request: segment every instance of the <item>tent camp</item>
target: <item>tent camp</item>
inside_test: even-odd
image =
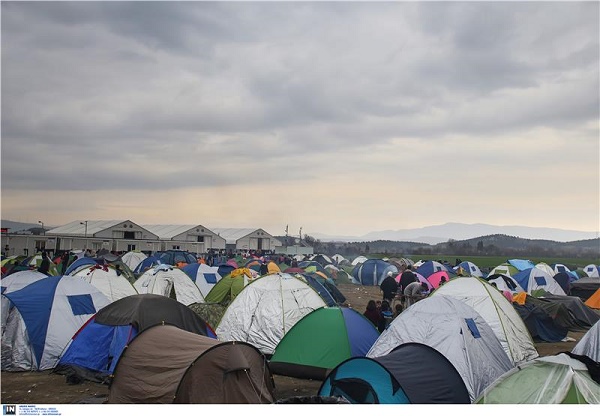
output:
[[[508,291],[512,293],[525,292],[524,290],[514,278],[505,275],[499,274],[495,274],[487,277],[484,279],[490,284],[494,283],[498,289],[498,290],[503,291]]]
[[[145,260],[148,256],[140,251],[132,250],[134,251],[129,251],[125,253],[120,256],[121,261],[127,265],[132,272],[143,260]]]
[[[258,273],[248,268],[239,268],[226,275],[215,284],[205,298],[207,303],[214,303],[229,304],[242,290],[249,282],[258,277]]]
[[[578,297],[572,296],[559,296],[550,294],[546,294],[543,298],[532,299],[536,302],[548,305],[548,310],[554,310],[559,307],[563,307],[567,310],[570,317],[576,323],[568,328],[571,330],[584,329],[586,330],[590,328],[600,319],[600,315],[584,304],[582,300]]]
[[[514,280],[518,282],[521,287],[529,294],[537,290],[541,289],[552,294],[565,296],[565,293],[558,283],[554,280],[553,276],[547,273],[543,270],[533,266],[532,268],[521,271],[511,276]]]
[[[134,276],[140,276],[148,270],[153,268],[163,263],[160,259],[158,255],[151,255],[142,260],[133,270]]]
[[[112,302],[128,296],[135,295],[138,293],[133,284],[129,282],[125,276],[117,271],[114,267],[107,265],[101,265],[96,263],[79,269],[71,275],[80,278],[96,287]]]
[[[331,258],[336,265],[349,265],[351,264],[350,261],[340,254],[336,254],[331,257]]]
[[[420,266],[414,271],[422,275],[429,280],[429,277],[433,274],[439,272],[446,272],[450,276],[454,276],[454,271],[451,267],[447,267],[447,266],[439,262],[431,260],[427,260],[420,265]]]
[[[307,283],[319,294],[326,304],[328,306],[332,307],[338,304],[336,300],[328,289],[318,280],[311,274],[307,273],[302,274],[292,274],[296,277],[299,278]]]
[[[44,370],[54,368],[61,354],[71,338],[89,318],[111,301],[95,287],[79,278],[67,276],[51,276],[32,283],[19,290],[4,294],[14,306],[8,317],[2,340],[2,369],[7,371]]]
[[[460,374],[469,392],[470,399],[474,400],[489,384],[502,374],[512,368],[512,363],[490,326],[486,322],[473,308],[452,297],[440,295],[426,298],[414,304],[402,312],[379,337],[367,355],[371,358],[386,355],[399,345],[410,342],[426,344],[440,352],[450,361]]]
[[[216,330],[219,339],[225,341],[244,341],[256,346],[263,354],[272,355],[277,345],[288,331],[303,317],[314,310],[327,305],[317,292],[305,282],[295,276],[285,273],[278,273],[260,277],[247,285],[228,306]]]
[[[70,263],[63,275],[72,275],[82,269],[99,264],[105,264],[104,260],[100,260],[92,257],[83,257],[75,259],[72,263]]]
[[[480,269],[477,265],[469,261],[463,261],[453,268],[455,272],[458,276],[466,276],[479,277],[483,277],[483,274]]]
[[[351,264],[352,266],[356,266],[368,260],[368,258],[364,256],[358,256],[352,260]]]
[[[139,294],[149,293],[161,295],[173,298],[187,306],[193,303],[205,301],[199,289],[191,279],[180,269],[170,265],[162,264],[146,271],[137,279],[134,285]]]
[[[115,367],[114,376],[109,391],[108,404],[140,403],[147,404],[172,403],[203,404],[260,404],[273,402],[274,385],[272,377],[264,356],[252,345],[242,342],[224,342],[183,330],[171,325],[157,325],[140,332],[124,351]]]
[[[205,299],[211,289],[223,278],[218,271],[218,267],[214,266],[209,266],[202,263],[194,263],[183,266],[180,270],[187,274],[200,290],[201,294]]]
[[[599,288],[583,303],[590,308],[598,310],[600,309],[600,288]]]
[[[2,278],[1,283],[1,295],[0,299],[1,305],[0,317],[1,321],[1,333],[4,333],[6,322],[10,312],[12,305],[9,299],[4,295],[19,290],[34,282],[47,277],[48,276],[35,270],[22,270],[24,271],[19,271]]]
[[[425,277],[418,273],[414,272],[413,272],[417,277],[418,281],[426,284],[429,292],[433,291],[435,288]],[[395,278],[395,279],[398,283],[400,282],[401,274],[398,274]]]
[[[426,278],[430,285],[435,289],[439,288],[442,281],[442,280],[447,283],[451,278],[452,276],[446,271],[438,271],[431,274]]]
[[[41,251],[31,256],[25,258],[21,261],[20,265],[25,267],[38,269],[40,266],[43,260]],[[57,276],[60,274],[57,267],[55,263],[51,261],[49,267],[48,274],[52,276]]]
[[[583,268],[583,270],[588,277],[596,278],[600,278],[600,266],[598,266],[594,264],[589,264]]]
[[[386,277],[388,273],[392,273],[394,276],[399,273],[397,267],[379,259],[369,259],[355,266],[352,272],[353,277],[365,286],[379,286]]]
[[[537,299],[525,293],[521,292],[514,297],[513,306],[520,316],[527,328],[532,338],[537,342],[541,341],[550,342],[560,342],[568,335],[569,327],[564,325],[565,317],[569,318],[567,309],[563,306],[556,308],[552,311],[548,310],[544,303],[536,300]],[[571,318],[568,322],[573,322]]]
[[[553,276],[555,273],[554,269],[551,266],[544,262],[540,262],[534,265],[536,267],[543,270],[548,273],[548,274]]]
[[[450,296],[457,299],[471,307],[479,314],[492,329],[500,342],[504,350],[514,365],[533,359],[539,356],[532,339],[524,323],[510,302],[496,289],[484,280],[477,278],[461,277],[452,280],[435,291],[431,296]]]
[[[520,271],[517,268],[512,265],[508,263],[503,263],[499,265],[490,270],[489,274],[488,272],[488,277],[491,276],[495,274],[499,274],[507,276],[512,277]]]
[[[591,297],[600,287],[600,278],[594,277],[583,277],[570,284],[570,295],[579,297],[585,301]]]
[[[572,352],[579,355],[584,355],[590,358],[595,361],[600,363],[600,321],[597,321],[586,333],[577,343],[573,349]]]
[[[509,259],[507,263],[514,267],[518,270],[521,271],[529,269],[535,267],[535,265],[531,260],[525,259]]]
[[[600,404],[600,385],[592,379],[586,365],[580,361],[573,358],[566,354],[562,353],[554,356],[541,357],[514,368],[501,376],[484,390],[475,403],[480,404],[578,404],[583,403]]]
[[[323,379],[327,373],[342,362],[349,358],[365,356],[379,335],[378,331],[372,323],[360,313],[351,308],[343,307],[323,307],[307,314],[294,325],[279,342],[269,363],[272,372],[298,378]]]
[[[579,277],[579,275],[575,272],[569,269],[566,265],[558,263],[552,265],[554,273],[552,274],[553,276],[560,273],[565,273],[570,277],[571,281],[576,281]]]
[[[469,394],[460,375],[451,363],[440,353],[427,345],[418,343],[407,343],[399,346],[388,354],[376,358],[357,357],[346,360],[336,367],[326,378],[319,389],[319,396],[342,396],[351,403],[366,404],[470,404]]]
[[[57,373],[69,375],[73,374],[80,378],[94,381],[105,382],[112,373],[122,352],[137,334],[152,326],[160,324],[173,325],[186,331],[216,339],[216,335],[213,329],[188,307],[173,299],[161,295],[149,294],[137,294],[116,301],[99,310],[72,338],[61,357],[55,370]]]

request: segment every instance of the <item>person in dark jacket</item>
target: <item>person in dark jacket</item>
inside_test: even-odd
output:
[[[46,251],[42,252],[42,260],[40,265],[38,269],[39,272],[48,275],[50,275],[49,270],[51,261],[46,252],[44,252]]]
[[[369,300],[368,305],[367,303],[366,309],[363,315],[373,323],[373,325],[379,329],[382,320],[382,316],[380,311],[377,307],[375,300]]]
[[[398,284],[393,276],[393,272],[388,272],[386,277],[380,285],[380,289],[382,290],[383,294],[383,300],[387,300],[390,305],[394,297],[395,297],[398,290]]]
[[[400,277],[399,283],[399,287],[400,293],[404,293],[403,292],[409,284],[418,280],[417,276],[412,272],[412,266],[408,265],[404,271],[402,273]]]

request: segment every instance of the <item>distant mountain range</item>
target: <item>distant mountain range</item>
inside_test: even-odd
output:
[[[434,245],[452,240],[466,240],[483,236],[502,234],[527,239],[534,239],[562,242],[566,242],[593,239],[600,237],[600,232],[589,232],[549,228],[518,226],[498,226],[486,224],[476,224],[446,223],[446,224],[410,229],[375,231],[359,236],[349,236],[329,235],[321,233],[309,233],[310,236],[324,242],[364,242],[381,240],[388,241],[401,241],[422,243]],[[9,228],[9,232],[18,232],[27,230],[41,228],[41,224],[16,222],[8,220],[1,220],[1,228]],[[56,227],[58,225],[44,225],[46,230]]]
[[[436,244],[453,240],[465,240],[482,236],[499,234],[512,236],[527,239],[535,239],[565,242],[592,239],[600,237],[600,233],[537,227],[515,226],[498,226],[486,224],[476,224],[446,223],[446,224],[410,229],[375,231],[359,236],[335,236],[318,233],[313,233],[309,236],[324,242],[333,241],[352,242],[386,240],[393,241],[406,241],[430,244]]]

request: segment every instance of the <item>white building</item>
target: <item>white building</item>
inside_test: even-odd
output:
[[[225,239],[203,225],[144,225],[144,228],[150,231],[158,236],[162,246],[161,250],[177,249],[191,252],[197,254],[206,253],[210,249],[215,249],[219,250],[227,248]]]
[[[208,228],[202,225],[139,225],[130,220],[92,220],[82,221],[78,220],[37,234],[31,232],[11,233],[2,233],[2,252],[8,246],[8,255],[31,255],[39,251],[45,250],[54,254],[67,250],[75,251],[90,249],[93,253],[103,249],[113,252],[125,252],[136,250],[153,253],[161,250],[178,249],[197,254],[205,253],[211,250],[223,250],[238,252],[254,250],[271,251],[278,253],[285,252],[281,242],[262,229],[238,228]]]
[[[211,230],[226,240],[226,250],[235,252],[252,251],[270,251],[277,252],[282,248],[282,243],[278,240],[262,229],[240,228],[211,228]]]

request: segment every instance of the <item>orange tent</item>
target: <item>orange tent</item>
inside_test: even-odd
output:
[[[584,303],[587,306],[594,309],[600,309],[600,288],[598,288],[591,297],[587,299]]]

